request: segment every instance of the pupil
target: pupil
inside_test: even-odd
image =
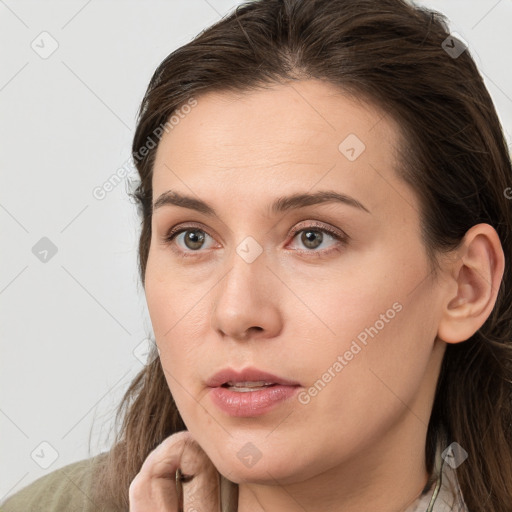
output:
[[[202,243],[204,240],[204,235],[199,235],[200,231],[199,230],[195,230],[193,231],[189,231],[187,236],[185,237],[186,243],[189,248],[194,249],[200,248]],[[191,245],[193,246],[189,246],[189,243],[193,244]]]
[[[307,247],[314,248],[318,247],[321,243],[323,239],[323,236],[321,232],[317,231],[309,230],[311,231],[305,231],[303,235],[303,242]],[[317,238],[317,243],[315,243],[315,238]]]

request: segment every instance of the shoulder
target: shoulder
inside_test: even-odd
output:
[[[96,456],[67,465],[39,478],[10,497],[0,505],[1,512],[88,512],[104,511],[109,512],[101,504],[93,501],[91,490],[92,477],[109,452],[105,452]]]

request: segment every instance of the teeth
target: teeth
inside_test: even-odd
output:
[[[261,387],[251,387],[247,388],[243,387],[228,387],[229,390],[236,392],[253,392],[257,390],[263,390],[270,386],[263,386]]]
[[[251,381],[243,382],[236,382],[230,381],[225,384],[230,387],[243,388],[253,388],[274,385],[272,384],[276,384],[272,382],[260,381],[255,381],[249,382]]]
[[[226,388],[228,389],[235,392],[253,392],[259,390],[263,390],[271,386],[265,385],[267,386],[262,386],[258,387],[254,386],[249,387],[229,386]]]

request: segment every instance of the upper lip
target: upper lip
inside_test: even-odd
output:
[[[260,381],[271,382],[277,384],[292,386],[298,386],[298,382],[283,378],[253,367],[249,367],[238,371],[231,368],[225,368],[216,373],[205,382],[210,387],[218,387],[228,382],[255,382]]]

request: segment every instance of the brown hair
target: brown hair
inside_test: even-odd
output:
[[[153,143],[148,151],[139,151],[162,132],[162,127],[182,105],[206,92],[225,91],[242,92],[287,80],[318,78],[353,96],[373,102],[400,125],[402,140],[397,172],[420,196],[422,231],[426,251],[435,265],[436,253],[457,248],[469,227],[486,222],[497,230],[507,262],[494,310],[481,328],[466,342],[447,345],[428,428],[425,452],[428,472],[432,471],[437,441],[458,442],[469,454],[468,461],[456,468],[460,486],[470,512],[509,512],[512,501],[512,473],[511,408],[512,272],[510,267],[512,214],[506,191],[512,183],[511,160],[493,103],[468,49],[457,56],[449,53],[444,41],[449,35],[447,19],[438,13],[397,0],[258,0],[245,3],[172,53],[156,69],[142,102],[132,149],[141,181],[134,195],[142,218],[139,251],[140,277],[143,285],[151,237],[152,193],[152,170],[157,144]],[[186,428],[171,395],[158,356],[135,377],[117,410],[116,425],[121,417],[123,421],[100,477],[103,499],[110,499],[119,510],[128,510],[128,488],[148,454],[170,434]]]

